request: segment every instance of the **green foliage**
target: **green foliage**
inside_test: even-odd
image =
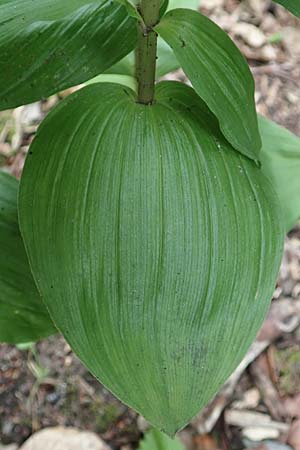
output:
[[[133,91],[115,84],[93,84],[71,95],[48,115],[39,130],[26,162],[20,189],[20,217],[21,229],[37,284],[56,324],[78,356],[96,377],[119,398],[141,413],[154,425],[172,435],[205,405],[238,364],[258,331],[272,295],[282,250],[282,233],[276,198],[268,182],[254,162],[235,151],[220,133],[216,119],[192,89],[175,81],[157,85],[156,103],[150,107],[136,103]],[[51,145],[51,152],[44,152],[47,145]]]
[[[200,7],[201,1],[199,0],[170,0],[168,6],[167,11],[180,8],[186,8],[194,10],[196,10]]]
[[[40,339],[56,332],[55,328],[39,295],[32,277],[24,247],[19,230],[17,210],[17,196],[18,184],[17,180],[7,174],[0,172],[0,246],[1,250],[0,255],[0,342],[17,343],[26,343]]]
[[[138,450],[184,450],[184,447],[178,439],[172,439],[155,429],[150,429],[152,430],[147,431],[144,438],[141,442]]]
[[[98,83],[108,83],[106,82],[114,83],[126,86],[130,88],[135,91],[136,91],[136,87],[137,83],[135,78],[129,75],[115,74],[101,74],[85,83],[86,85]]]
[[[170,435],[183,426],[207,403],[238,364],[257,333],[269,305],[281,257],[283,236],[281,217],[283,210],[287,230],[299,215],[298,187],[299,139],[264,119],[258,119],[263,142],[261,170],[259,164],[261,143],[254,102],[253,78],[244,58],[225,32],[199,12],[177,7],[197,8],[196,0],[141,0],[138,9],[134,0],[38,0],[0,0],[0,110],[30,102],[83,82],[91,84],[61,102],[46,118],[30,148],[21,182],[19,213],[21,229],[30,263],[30,267],[19,231],[16,204],[18,182],[0,173],[0,339],[10,342],[29,342],[56,332],[48,312],[75,352],[94,375],[118,397],[141,413],[153,424]],[[194,88],[173,82],[158,83],[154,97],[156,30],[159,34],[156,79],[182,65]],[[141,448],[181,450],[181,443],[170,440],[156,431],[150,431]],[[300,0],[281,1],[294,14],[300,13]],[[138,44],[138,84],[136,89],[134,53]],[[281,197],[279,201],[268,178],[272,179]],[[29,268],[47,307],[42,303]],[[33,373],[43,376],[34,366]]]
[[[48,96],[58,91],[83,82],[104,71],[123,57],[134,48],[136,37],[135,20],[127,15],[126,8],[116,3],[105,0],[92,1],[82,0],[69,1],[53,0],[40,0],[33,5],[32,0],[0,0],[0,83],[1,87],[0,102],[0,110],[10,108]]]
[[[284,128],[261,116],[259,118],[259,126],[263,144],[261,156],[262,166],[263,171],[272,181],[277,192],[282,208],[286,231],[289,231],[295,224],[300,215],[300,138],[296,136]]]
[[[240,52],[225,32],[206,17],[195,11],[184,9],[175,9],[164,16],[156,28],[157,32],[172,48],[183,69],[191,81],[197,93],[205,102],[218,119],[222,131],[233,147],[250,158],[258,161],[261,142],[258,130],[254,99],[254,82],[249,67]]]

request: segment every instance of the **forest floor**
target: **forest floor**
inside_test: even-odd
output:
[[[248,448],[262,450],[300,450],[300,231],[298,226],[286,238],[284,256],[270,312],[256,341],[246,356],[244,361],[215,399],[179,435],[188,450],[240,450]],[[0,345],[0,447],[13,443],[19,445],[34,432],[42,428],[59,425],[94,431],[114,449],[130,450],[135,448],[146,426],[143,420],[117,400],[97,382],[81,364],[62,337],[57,335],[49,338],[28,349],[22,349],[8,345]],[[300,135],[300,20],[294,18],[281,7],[262,0],[249,0],[241,2],[234,0],[201,0],[201,10],[229,32],[249,62],[256,82],[256,101],[259,112]],[[57,101],[58,97],[54,96],[44,102],[0,113],[0,168],[20,178],[27,149],[42,118]],[[179,71],[168,78],[184,79],[183,72]]]

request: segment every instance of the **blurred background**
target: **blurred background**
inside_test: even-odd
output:
[[[12,345],[0,345],[0,449],[16,450],[33,434],[22,449],[31,450],[51,450],[112,449],[131,450],[139,447],[145,450],[235,450],[251,449],[266,450],[300,450],[300,229],[298,223],[286,238],[284,256],[270,311],[257,338],[241,364],[215,398],[178,436],[178,441],[171,441],[148,429],[148,424],[134,412],[123,405],[98,383],[81,364],[61,336],[53,336],[36,344]],[[201,0],[200,10],[211,18],[230,34],[250,64],[256,83],[256,100],[258,112],[300,136],[300,21],[279,6],[267,0]],[[0,113],[0,169],[20,178],[28,147],[41,120],[56,103],[74,90],[73,88],[43,101]],[[182,71],[178,70],[163,78],[187,81]],[[36,433],[48,427],[56,427],[49,432]],[[68,434],[62,427],[72,427]]]

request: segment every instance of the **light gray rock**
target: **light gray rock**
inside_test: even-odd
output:
[[[0,450],[17,450],[17,446],[18,447],[16,444],[2,445],[0,442]]]
[[[248,450],[253,450],[256,448],[263,448],[266,450],[293,450],[291,447],[283,443],[277,441],[271,440],[265,440],[261,442],[256,442],[256,443],[247,439],[246,438],[243,442],[246,447],[245,450],[250,449]]]
[[[110,450],[110,447],[101,440],[95,433],[80,431],[74,428],[55,427],[53,428],[47,428],[32,435],[22,446],[19,450]]]
[[[264,441],[265,447],[266,445],[267,450],[293,450],[291,447],[285,444],[275,441]]]

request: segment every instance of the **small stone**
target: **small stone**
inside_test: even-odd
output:
[[[143,416],[139,415],[137,419],[137,426],[140,431],[144,433],[146,431],[150,428],[150,426],[149,424]]]
[[[266,42],[266,37],[262,31],[257,27],[255,25],[243,22],[237,22],[233,27],[232,32],[237,36],[241,37],[244,41],[248,45],[253,48],[259,48],[263,46]]]
[[[278,438],[280,434],[279,430],[274,428],[258,427],[247,427],[243,429],[242,434],[245,437],[252,441],[260,441],[269,438]]]
[[[225,0],[202,0],[201,3],[201,8],[208,10],[213,10],[217,8],[219,8],[223,6],[225,2]]]
[[[1,442],[0,445],[0,450],[17,450],[18,447],[17,444],[1,445]]]
[[[282,38],[284,45],[292,57],[298,58],[300,55],[300,30],[299,28],[291,27],[287,27],[282,30]]]
[[[91,432],[86,432],[78,430],[74,428],[55,427],[51,428],[47,428],[32,435],[22,446],[19,450],[110,450],[110,447],[95,434]]]
[[[256,408],[260,400],[260,393],[258,389],[256,388],[251,388],[243,394],[243,397],[239,400],[236,401],[232,403],[232,407],[235,409],[251,409]]]
[[[267,61],[272,61],[276,60],[277,54],[275,47],[274,47],[271,45],[265,45],[261,50],[261,55],[262,60]]]
[[[266,445],[267,450],[293,450],[291,447],[283,443],[276,441],[271,441],[267,440],[269,441],[264,441],[265,447]]]
[[[257,17],[261,18],[265,13],[268,7],[268,1],[261,2],[263,1],[259,0],[248,0],[247,4],[248,3],[251,9],[255,14]]]

